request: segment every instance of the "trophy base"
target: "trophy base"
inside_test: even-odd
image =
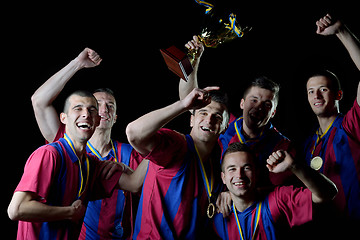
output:
[[[188,81],[188,76],[192,73],[193,69],[189,59],[188,60],[187,54],[186,54],[174,46],[172,46],[166,49],[160,49],[160,51],[166,63],[168,68],[174,73],[181,78],[186,81]]]

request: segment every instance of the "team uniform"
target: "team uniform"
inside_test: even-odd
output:
[[[204,227],[208,224],[208,217],[206,216],[207,206],[209,205],[208,190],[204,185],[212,186],[210,191],[213,197],[217,191],[221,190],[222,185],[220,177],[220,165],[218,160],[220,157],[220,148],[217,155],[213,160],[207,161],[201,166],[195,145],[190,135],[185,136],[169,129],[159,129],[156,146],[150,154],[144,157],[150,160],[148,168],[144,182],[135,223],[134,239],[200,239],[199,234],[202,236],[210,231]],[[204,181],[203,169],[204,169],[208,179]]]
[[[294,188],[291,186],[287,186],[283,187],[276,187],[264,200],[255,202],[254,204],[242,212],[237,211],[235,206],[233,205],[230,215],[224,219],[221,213],[214,216],[214,227],[218,236],[222,239],[231,240],[257,239],[262,240],[276,239],[276,224],[282,221],[286,220],[290,227],[301,225],[312,220],[312,199],[310,190],[301,188]]]
[[[133,207],[134,197],[138,201],[138,197],[127,191],[117,189],[112,193],[111,197],[88,202],[87,208],[79,239],[130,239],[134,228],[133,223],[134,216],[133,215]],[[86,149],[88,153],[102,161],[106,160],[111,161],[122,162],[135,170],[140,163],[142,159],[141,155],[134,150],[130,144],[121,143],[117,141],[112,141],[113,145],[112,149],[106,157],[102,158],[95,148],[88,141]],[[62,137],[65,133],[65,125],[61,125],[55,139]]]
[[[323,162],[319,170],[322,173],[335,183],[338,189],[338,193],[334,200],[335,207],[340,213],[344,213],[352,219],[360,220],[360,108],[356,100],[351,109],[345,115],[339,114],[334,121],[320,137],[318,131],[305,142],[305,157],[307,162],[311,167],[311,161],[315,156],[320,156]]]
[[[101,178],[101,172],[104,164],[96,158],[87,154],[81,164],[73,149],[71,139],[66,136],[53,143],[45,145],[37,149],[29,158],[26,163],[23,175],[15,191],[30,192],[34,192],[40,197],[39,201],[45,204],[53,206],[70,206],[75,200],[80,199],[86,204],[89,200],[93,200],[110,196],[117,185],[122,173],[118,171],[108,180]],[[81,226],[74,223],[68,220],[63,221],[41,222],[31,222],[19,221],[17,239],[78,239]]]
[[[245,144],[253,150],[259,162],[258,166],[260,167],[259,184],[260,185],[265,187],[274,185],[275,186],[286,184],[288,184],[291,178],[289,177],[292,175],[290,171],[278,174],[270,173],[269,172],[266,167],[266,161],[269,156],[275,151],[280,150],[287,150],[293,157],[295,154],[295,150],[292,146],[290,140],[283,135],[269,122],[263,129],[259,136],[255,138],[251,139],[247,139],[244,135],[242,130],[243,126],[243,116],[230,123],[228,128],[224,134],[220,135],[219,140],[223,153],[225,152],[229,145],[234,142],[239,142]]]

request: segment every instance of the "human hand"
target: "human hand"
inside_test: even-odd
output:
[[[270,172],[276,173],[280,173],[285,171],[289,169],[292,165],[294,162],[294,161],[290,154],[285,151],[278,150],[278,151],[272,153],[267,160],[267,165],[266,165]]]
[[[194,35],[192,40],[188,41],[185,45],[186,48],[188,49],[190,53],[194,53],[193,64],[194,65],[199,62],[200,59],[204,51],[204,45],[201,43],[196,35]]]
[[[79,200],[74,201],[71,206],[73,211],[71,219],[71,221],[76,222],[76,223],[84,217],[86,209],[86,207],[87,206],[83,205],[82,200],[78,199]]]
[[[86,48],[77,56],[76,60],[80,62],[82,67],[85,68],[89,68],[97,66],[101,63],[102,59],[99,55],[98,53],[97,53],[93,50],[89,48]]]
[[[219,87],[215,87],[217,86],[213,87],[207,87],[203,89],[195,88],[182,100],[181,100],[183,103],[185,109],[190,110],[194,110],[202,108],[211,103],[211,98],[209,95],[209,91],[218,90],[219,90]]]
[[[229,191],[225,191],[227,192],[221,192],[216,201],[217,212],[220,213],[218,212],[222,213],[222,214],[224,218],[230,215],[231,208],[232,204],[232,201],[231,196]]]
[[[336,34],[342,26],[342,24],[340,20],[334,21],[334,19],[328,14],[323,17],[319,19],[316,23],[317,28],[316,33],[320,35],[324,35],[324,36]]]
[[[133,170],[128,166],[123,163],[120,162],[120,163],[112,161],[103,161],[103,167],[101,171],[101,176],[102,178],[107,180],[111,178],[116,172],[120,171],[124,173],[129,174],[133,173]]]

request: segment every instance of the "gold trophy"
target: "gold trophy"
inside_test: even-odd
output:
[[[199,41],[203,43],[205,47],[215,48],[224,43],[228,42],[237,38],[243,37],[245,32],[251,31],[251,28],[247,27],[242,28],[236,20],[236,16],[233,12],[229,14],[228,19],[224,20],[212,12],[214,7],[212,4],[199,0],[195,0],[197,3],[206,7],[205,16],[205,23],[198,37]],[[169,69],[186,81],[193,70],[192,63],[196,60],[197,50],[189,50],[187,54],[184,53],[173,45],[169,48],[160,50]]]

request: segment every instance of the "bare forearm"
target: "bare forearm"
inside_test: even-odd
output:
[[[32,98],[33,105],[38,106],[43,106],[45,107],[51,104],[60,93],[66,84],[77,71],[81,69],[80,63],[75,59],[68,64],[63,68],[56,73],[51,77],[40,87],[36,91],[33,95]]]
[[[177,101],[177,102],[161,109],[156,110],[149,113],[128,124],[126,131],[127,137],[130,144],[139,152],[143,155],[147,154],[152,150],[155,136],[157,131],[174,118],[184,112],[188,110],[183,105],[181,101]]]
[[[193,72],[189,75],[188,81],[186,81],[182,79],[180,79],[179,84],[179,94],[180,100],[184,99],[194,88],[198,88],[198,84],[197,75],[199,62],[201,60],[198,60],[198,62],[195,64]]]
[[[359,41],[353,33],[345,26],[343,27],[342,27],[336,35],[343,44],[349,53],[350,56],[357,67],[360,71],[360,43]]]
[[[316,202],[321,202],[333,199],[337,193],[337,189],[335,184],[330,180],[322,174],[314,170],[308,166],[299,164],[293,164],[291,168],[290,168],[293,173],[299,178],[312,193],[313,198],[313,202],[318,203]]]
[[[19,205],[16,211],[11,214],[9,213],[10,218],[13,220],[36,222],[55,221],[59,220],[70,219],[73,215],[74,210],[72,206],[61,207],[55,206],[50,206],[34,200],[26,202]]]

